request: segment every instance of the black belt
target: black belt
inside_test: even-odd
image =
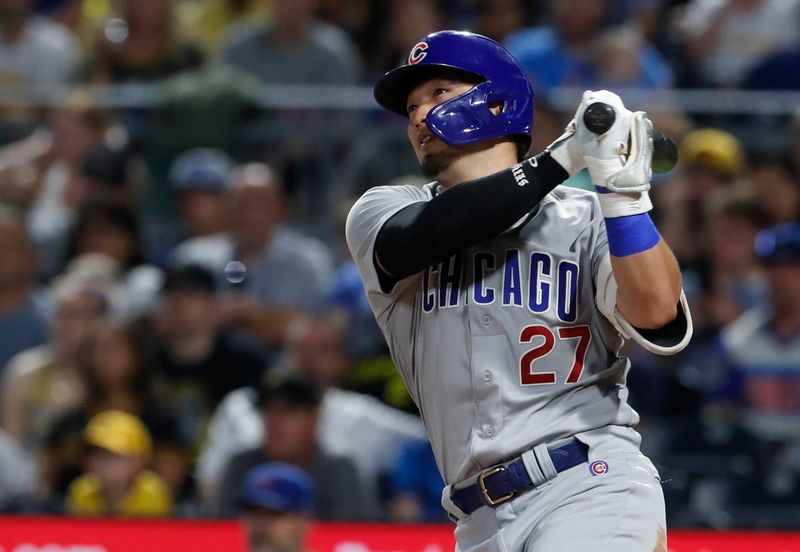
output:
[[[495,466],[487,469],[482,472],[475,483],[464,488],[453,491],[451,495],[452,502],[463,512],[468,515],[483,506],[495,507],[515,497],[534,486],[521,457],[508,464]],[[588,446],[574,438],[568,443],[548,451],[557,473],[588,461]]]

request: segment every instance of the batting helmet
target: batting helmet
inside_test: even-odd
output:
[[[448,30],[428,34],[412,48],[405,64],[388,72],[379,80],[374,89],[374,97],[381,106],[407,117],[407,95],[417,86],[430,79],[453,74],[477,83],[472,89],[435,107],[426,115],[426,124],[433,133],[445,142],[452,145],[464,145],[500,137],[518,137],[527,150],[531,142],[534,99],[532,87],[520,65],[504,47],[487,37],[474,33]],[[501,112],[496,115],[489,108],[500,104]]]
[[[800,223],[792,222],[778,224],[760,232],[756,238],[755,245],[755,252],[759,259],[768,264],[777,263],[800,263]]]

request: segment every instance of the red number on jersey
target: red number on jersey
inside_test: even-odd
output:
[[[544,326],[538,325],[534,325],[523,328],[520,337],[520,343],[529,343],[536,337],[541,337],[545,339],[542,344],[526,352],[521,359],[521,384],[526,385],[553,384],[557,381],[555,372],[547,372],[533,373],[533,367],[534,361],[547,355],[551,352],[554,347],[555,341],[554,335],[550,329]]]
[[[557,376],[555,372],[534,372],[534,362],[550,354],[556,345],[554,334],[548,327],[538,325],[524,327],[520,335],[520,343],[529,343],[538,337],[543,338],[543,342],[525,353],[520,360],[520,380],[522,385],[530,385],[553,384],[557,383]],[[566,383],[576,383],[581,376],[584,366],[586,353],[591,340],[591,334],[589,326],[562,327],[558,329],[558,335],[561,340],[578,339],[572,366],[566,379]]]
[[[565,383],[576,383],[579,379],[583,370],[586,353],[591,340],[591,332],[589,326],[585,326],[563,327],[558,329],[559,336],[562,340],[578,338],[573,365],[567,378]]]

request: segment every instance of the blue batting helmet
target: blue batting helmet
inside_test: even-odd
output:
[[[517,137],[526,143],[526,150],[531,144],[534,98],[532,86],[520,65],[504,47],[490,38],[475,33],[446,30],[427,35],[412,48],[405,64],[388,72],[379,80],[374,89],[374,97],[381,106],[407,117],[407,95],[418,85],[433,78],[453,74],[477,83],[472,89],[437,106],[427,114],[426,123],[431,132],[447,143],[453,145],[464,145],[500,137]],[[502,105],[502,111],[496,115],[490,110],[490,105]]]
[[[779,224],[761,231],[756,238],[755,245],[755,252],[759,259],[768,264],[775,263],[800,263],[800,223],[792,222]]]

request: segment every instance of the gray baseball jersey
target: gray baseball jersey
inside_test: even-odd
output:
[[[516,456],[540,443],[550,443],[573,436],[606,434],[637,449],[640,436],[632,429],[639,417],[627,403],[625,378],[630,362],[618,354],[626,335],[642,340],[615,310],[616,285],[611,268],[603,217],[594,193],[561,186],[549,194],[535,211],[501,235],[457,253],[449,259],[400,281],[388,293],[382,290],[373,261],[373,249],[379,229],[393,215],[410,204],[431,199],[444,190],[434,182],[419,188],[413,186],[379,187],[367,191],[352,208],[346,224],[347,242],[365,285],[370,304],[387,341],[394,361],[421,413],[443,478],[449,485],[467,478],[481,469]]]

